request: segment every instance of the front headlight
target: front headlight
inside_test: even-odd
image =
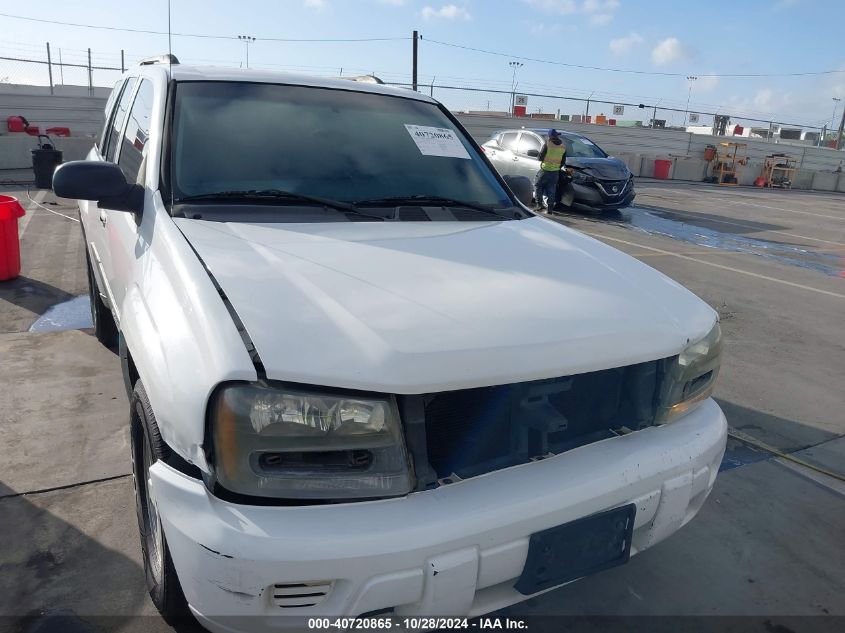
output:
[[[583,184],[591,183],[595,181],[595,178],[592,176],[576,169],[573,169],[571,173],[572,181]]]
[[[660,397],[656,423],[661,424],[672,422],[693,409],[697,404],[711,397],[720,366],[721,354],[721,331],[718,321],[708,334],[701,339],[688,345],[679,355],[668,360]]]
[[[227,386],[219,391],[211,407],[212,452],[216,480],[226,490],[247,495],[302,499],[334,499],[405,495],[411,488],[408,460],[395,401],[389,397],[367,397],[336,395],[251,384]]]

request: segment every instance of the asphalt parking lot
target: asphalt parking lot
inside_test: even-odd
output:
[[[639,258],[692,290],[720,312],[727,349],[716,394],[733,432],[717,485],[697,519],[663,543],[620,566],[510,608],[510,615],[620,616],[758,616],[753,625],[768,633],[842,630],[845,613],[845,482],[845,303],[845,196],[643,181],[639,184],[636,206],[615,214],[567,213],[554,218]],[[0,535],[0,629],[27,631],[170,630],[156,615],[145,589],[130,473],[126,402],[117,356],[98,345],[87,329],[86,294],[85,254],[74,204],[44,191],[7,189],[1,193],[18,197],[28,211],[21,223],[23,271],[20,279],[0,283]]]

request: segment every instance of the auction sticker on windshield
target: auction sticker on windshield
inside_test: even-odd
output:
[[[470,159],[468,152],[453,130],[447,128],[443,128],[405,124],[406,128],[422,154],[429,156],[451,157],[455,158]]]

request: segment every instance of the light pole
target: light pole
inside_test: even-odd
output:
[[[588,121],[586,120],[589,116],[589,112],[591,99],[592,97],[595,93],[595,91],[591,91],[591,92],[586,101],[586,107],[584,117],[586,119],[582,122],[587,123]]]
[[[687,120],[692,87],[695,80],[697,80],[697,76],[690,75],[686,77],[689,83],[688,96],[685,114],[683,126],[686,127]]]
[[[834,129],[835,124],[836,120],[836,112],[838,105],[841,100],[841,98],[836,97],[832,97],[833,105],[833,112],[832,114],[830,128]],[[822,139],[822,145],[824,145],[824,141],[827,139]]]
[[[512,61],[508,63],[512,70],[512,84],[511,107],[511,116],[514,116],[515,96],[515,78],[517,70],[522,67],[524,63],[517,61]]]
[[[238,35],[238,39],[244,42],[246,46],[246,67],[249,68],[249,44],[256,41],[256,38],[248,35]]]

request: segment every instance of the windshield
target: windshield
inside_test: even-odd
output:
[[[178,84],[174,114],[172,172],[175,198],[225,191],[278,190],[348,202],[395,197],[441,197],[497,207],[513,207],[513,203],[469,142],[437,105],[416,100],[344,90],[243,82],[187,82]]]
[[[566,146],[566,157],[591,158],[606,158],[607,154],[591,141],[584,137],[569,137],[562,137]]]

